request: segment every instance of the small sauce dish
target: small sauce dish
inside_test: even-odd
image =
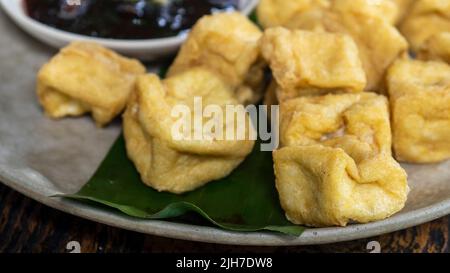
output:
[[[39,40],[55,48],[61,48],[73,41],[81,40],[97,42],[102,45],[125,55],[147,61],[152,60],[172,54],[178,49],[187,37],[186,31],[174,36],[162,38],[144,39],[121,39],[101,38],[77,34],[52,27],[37,21],[30,17],[27,13],[24,0],[0,0],[0,4],[4,10],[16,24],[29,34]],[[240,0],[238,10],[244,14],[249,15],[259,2],[258,0]]]

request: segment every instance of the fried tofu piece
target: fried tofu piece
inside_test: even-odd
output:
[[[417,0],[389,0],[396,4],[398,8],[398,12],[396,20],[396,24],[397,24],[401,23],[407,14],[409,13],[412,6]]]
[[[337,226],[345,226],[350,222],[366,223],[387,218],[400,210],[404,207],[409,189],[407,183],[407,174],[392,157],[380,154],[357,161],[342,149],[317,145],[309,146],[293,146],[285,147],[274,152],[274,163],[276,178],[276,186],[279,193],[281,204],[286,213],[286,217],[292,222],[296,224],[316,227]]]
[[[217,73],[228,84],[235,89],[238,97],[241,103],[254,102],[258,101],[262,96],[262,83],[264,75],[264,63],[260,62],[259,47],[259,40],[262,34],[258,27],[254,24],[246,17],[239,13],[219,13],[201,18],[195,25],[191,31],[187,40],[183,45],[170,69],[169,67],[168,77],[198,66],[205,67]]]
[[[342,90],[348,92],[361,92],[364,88],[366,84],[365,74],[360,60],[358,54],[358,50],[352,39],[346,35],[295,30],[289,30],[279,27],[266,30],[261,41],[261,48],[262,54],[269,64],[277,83],[280,87],[277,96],[280,101],[306,94],[317,94],[323,92],[331,92],[334,90]]]
[[[286,26],[291,29],[298,29],[345,34],[351,36],[357,45],[359,54],[367,79],[366,91],[376,91],[380,93],[385,93],[384,81],[386,72],[390,65],[398,58],[407,53],[408,48],[408,44],[406,40],[392,24],[389,20],[382,19],[381,9],[376,9],[371,6],[372,1],[358,1],[353,4],[354,1],[347,2],[347,0],[335,0],[330,9],[314,10],[296,18]]]
[[[272,27],[283,26],[295,17],[301,17],[302,14],[307,11],[318,8],[327,8],[331,3],[327,0],[288,0],[290,1],[282,0],[261,0],[257,8],[257,14],[259,22],[264,28],[268,28]]]
[[[422,0],[415,2],[410,12],[400,27],[401,31],[411,44],[411,48],[415,51],[419,51],[425,42],[435,35],[442,32],[450,32],[450,1],[434,0]]]
[[[396,3],[391,0],[332,0],[331,9],[338,12],[343,13],[352,14],[356,16],[360,16],[370,18],[375,18],[385,20],[391,24],[395,24],[399,15],[399,8]]]
[[[398,160],[413,163],[429,163],[442,161],[450,158],[450,66],[440,62],[427,62],[412,60],[398,60],[390,69],[388,75],[388,84],[391,103],[395,155]]]
[[[204,68],[194,68],[161,81],[155,74],[138,77],[137,89],[132,96],[124,116],[124,134],[128,156],[134,163],[144,183],[159,191],[166,191],[179,194],[193,190],[211,181],[222,178],[230,174],[245,158],[252,150],[255,142],[246,135],[253,128],[243,106],[238,112],[245,117],[245,138],[240,139],[236,130],[233,139],[222,137],[210,136],[202,129],[188,124],[184,131],[174,130],[179,121],[172,115],[175,107],[184,106],[191,111],[188,116],[192,122],[196,117],[194,97],[201,97],[204,110],[209,106],[220,107],[224,114],[226,105],[239,105],[231,89],[214,73]],[[223,127],[214,127],[217,132],[220,128],[224,132],[231,126],[237,127],[238,118],[233,119],[232,115],[223,115],[227,117],[217,118],[223,121]],[[200,138],[196,138],[196,133],[200,133]],[[178,138],[178,132],[182,137]]]
[[[345,226],[351,221],[362,223],[383,219],[399,211],[404,205],[409,191],[406,173],[394,159],[391,154],[391,133],[387,98],[373,93],[358,93],[295,98],[280,104],[280,137],[282,148],[273,153],[276,183],[282,205],[288,219],[294,223],[311,226]]]
[[[370,149],[379,153],[391,154],[391,133],[388,104],[387,100],[384,96],[364,92],[357,94],[343,94],[308,97],[302,97],[285,101],[280,104],[280,142],[282,146],[312,145],[316,144],[327,145],[334,145],[335,141],[351,137],[369,147]]]
[[[387,70],[395,60],[407,54],[408,44],[404,37],[400,34],[396,28],[385,20],[374,18],[369,18],[361,16],[346,16],[341,13],[339,21],[342,25],[336,24],[331,24],[329,29],[333,32],[346,33],[354,39],[358,47],[359,52],[367,78],[366,91],[376,91],[383,94],[385,90],[384,82]]]
[[[324,21],[327,20],[331,12],[329,8],[326,9],[318,7],[317,8],[313,8],[301,13],[299,16],[295,16],[283,25],[285,27],[293,30],[298,29],[302,30],[315,31],[325,32],[327,31],[325,26]]]
[[[139,61],[123,57],[108,49],[94,43],[82,42],[74,42],[64,48],[46,64],[40,69],[37,79],[37,93],[40,103],[49,117],[58,118],[69,116],[78,116],[91,112],[94,119],[98,126],[104,126],[122,112],[126,105],[129,95],[134,88],[136,77],[145,73],[146,69]]]
[[[418,53],[418,58],[422,60],[429,60],[442,61],[450,64],[450,32],[442,32],[431,37],[422,47]]]

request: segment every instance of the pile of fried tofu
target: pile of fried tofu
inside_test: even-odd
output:
[[[136,60],[128,59],[98,45],[82,42],[74,43],[65,48],[39,71],[37,91],[40,103],[49,117],[77,116],[90,112],[99,126],[104,126],[123,111],[124,129],[128,155],[137,167],[144,183],[160,191],[183,193],[230,174],[253,149],[254,140],[216,141],[173,141],[170,129],[174,122],[169,109],[180,103],[192,108],[192,98],[199,95],[209,104],[224,108],[228,105],[245,105],[258,103],[265,93],[265,104],[280,105],[279,121],[280,146],[273,154],[276,184],[282,206],[288,219],[296,224],[311,226],[344,226],[350,223],[364,223],[384,219],[401,210],[405,205],[409,190],[406,172],[398,162],[421,164],[436,163],[450,158],[450,0],[261,0],[256,12],[263,31],[243,15],[236,13],[218,14],[202,17],[193,28],[164,79],[154,74],[145,74],[145,67]],[[265,83],[265,69],[271,70],[271,82],[268,89]]]
[[[450,1],[422,0],[413,1],[369,0],[294,1],[262,0],[258,8],[258,17],[265,30],[261,43],[261,53],[272,70],[273,79],[266,104],[280,104],[279,124],[281,148],[273,153],[277,187],[281,203],[289,220],[295,223],[311,226],[344,226],[352,222],[363,223],[384,219],[404,208],[408,193],[407,175],[397,161],[411,163],[436,163],[450,158],[450,20]]]

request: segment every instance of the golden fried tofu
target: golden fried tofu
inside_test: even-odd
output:
[[[417,0],[389,0],[396,4],[398,8],[398,12],[397,17],[395,23],[397,24],[401,23],[407,14],[409,13],[412,6]]]
[[[98,126],[104,126],[121,113],[125,106],[130,93],[134,88],[136,77],[145,73],[145,68],[139,61],[123,57],[97,44],[84,42],[74,42],[63,49],[39,70],[37,81],[37,93],[39,100],[47,115],[53,118],[61,118],[67,116],[80,116],[90,111]]]
[[[355,41],[358,47],[360,55],[367,78],[366,90],[371,91],[377,91],[383,94],[385,89],[384,82],[387,70],[395,60],[407,53],[408,48],[408,44],[404,37],[400,34],[396,28],[385,20],[374,18],[370,18],[362,16],[347,16],[341,13],[339,21],[342,25],[342,29],[338,24],[331,24],[329,29],[333,32],[346,33],[350,35]]]
[[[394,149],[397,160],[415,163],[429,163],[442,161],[450,158],[450,66],[440,62],[427,62],[412,60],[398,60],[390,69],[388,75],[388,85],[391,103]]]
[[[257,8],[257,14],[259,23],[265,28],[267,28],[279,26],[283,26],[295,17],[301,17],[304,12],[314,9],[319,8],[326,8],[330,4],[328,0],[288,0],[290,1],[282,0],[261,0]]]
[[[400,27],[401,31],[411,44],[411,48],[415,51],[419,50],[425,42],[435,35],[442,32],[450,32],[450,1],[444,0],[421,0],[414,3],[411,10]]]
[[[191,123],[187,124],[184,131],[176,129],[180,119],[172,112],[181,106],[188,107],[187,117],[194,123],[199,114],[196,111],[195,97],[201,98],[203,108],[206,112],[207,106],[218,107],[224,114],[226,105],[239,105],[232,91],[215,73],[203,68],[194,68],[161,81],[155,74],[138,77],[137,87],[131,98],[124,116],[124,133],[128,156],[134,163],[141,176],[143,182],[159,191],[166,191],[178,194],[193,190],[211,181],[225,177],[239,165],[252,150],[255,142],[247,136],[253,128],[243,106],[236,111],[248,119],[244,121],[245,137],[240,139],[236,129],[232,139],[208,134],[202,126],[198,128]],[[214,117],[223,123],[213,127],[217,133],[220,129],[224,132],[231,126],[238,126],[238,118],[233,119],[233,115],[224,115],[224,117]],[[200,115],[200,121],[206,126],[206,120]],[[195,135],[199,134],[200,138]]]
[[[383,96],[366,92],[357,94],[344,94],[296,98],[280,103],[280,137],[282,148],[273,153],[277,187],[282,205],[289,220],[297,224],[312,226],[344,226],[351,221],[362,223],[383,219],[402,209],[408,196],[407,174],[391,156],[391,132],[387,99]]]
[[[370,156],[360,160],[355,160],[343,149],[317,145],[308,146],[288,146],[274,152],[274,163],[276,178],[276,186],[279,193],[281,204],[286,213],[286,217],[295,224],[317,227],[332,226],[344,226],[351,222],[365,223],[387,218],[400,210],[404,207],[409,189],[407,183],[407,174],[392,157],[381,154]],[[355,145],[357,150],[361,147]]]
[[[363,65],[367,80],[366,91],[375,91],[383,93],[385,89],[384,82],[386,72],[390,65],[399,57],[407,53],[408,45],[406,40],[392,24],[391,20],[381,19],[384,8],[374,8],[372,3],[376,3],[368,0],[360,1],[335,0],[329,9],[314,10],[306,13],[296,18],[287,24],[287,27],[291,29],[298,29],[346,34],[352,37],[358,48],[359,55]]]
[[[418,58],[422,60],[431,60],[442,61],[446,62],[450,65],[450,32],[443,32],[435,35],[430,38],[420,49],[418,53]]]
[[[352,14],[356,16],[361,16],[369,18],[375,18],[385,20],[394,25],[399,15],[399,8],[396,3],[391,0],[331,0],[331,9],[338,12],[343,13]]]
[[[387,99],[383,96],[377,95],[373,93],[364,92],[357,94],[343,94],[307,97],[301,97],[285,101],[280,104],[280,142],[282,146],[311,145],[317,144],[326,145],[335,145],[335,141],[345,139],[351,137],[366,145],[372,150],[379,153],[391,154],[391,131],[389,117],[389,112]]]
[[[262,54],[269,64],[272,70],[275,79],[281,90],[277,95],[279,100],[281,101],[301,95],[325,92],[331,92],[334,90],[343,90],[349,92],[361,92],[364,88],[366,84],[365,74],[360,60],[358,54],[358,50],[352,39],[346,35],[295,30],[289,30],[279,27],[266,30],[261,41],[261,48]]]
[[[328,19],[329,15],[331,12],[329,8],[325,8],[315,7],[302,12],[299,16],[295,16],[283,25],[285,27],[292,30],[296,29],[312,31],[318,31],[325,32],[327,31],[325,25],[324,21]]]
[[[245,103],[249,100],[254,103],[262,97],[262,86],[264,64],[259,61],[259,40],[262,34],[258,27],[254,24],[246,17],[239,13],[219,13],[201,18],[195,25],[191,31],[187,40],[183,45],[170,69],[169,67],[168,77],[187,70],[193,67],[201,66],[210,69],[222,77],[224,81],[237,91],[241,103]],[[241,94],[250,90],[253,91],[253,94]]]

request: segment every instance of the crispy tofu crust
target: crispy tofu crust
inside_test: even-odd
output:
[[[387,99],[383,96],[372,93],[359,93],[296,98],[280,104],[280,135],[282,148],[273,153],[277,187],[282,205],[288,219],[294,223],[311,226],[344,226],[351,222],[364,223],[383,219],[390,216],[403,208],[409,191],[406,173],[394,159],[391,154],[391,132]]]
[[[403,34],[408,40],[411,46],[414,51],[419,51],[425,42],[435,35],[441,32],[446,32],[450,31],[450,1],[432,0],[421,0],[414,3],[411,10],[400,27],[400,29]]]
[[[361,92],[364,88],[366,84],[365,74],[360,60],[358,54],[358,50],[352,39],[347,35],[313,32],[297,30],[292,31],[284,28],[279,27],[266,30],[261,41],[261,50],[264,57],[269,64],[279,87],[277,96],[280,101],[306,94],[316,94],[324,92],[331,92],[334,90],[342,90],[348,92]]]
[[[407,54],[408,48],[408,43],[395,27],[384,20],[375,18],[371,19],[366,18],[341,15],[342,28],[336,25],[331,25],[329,30],[345,33],[351,36],[355,41],[358,47],[359,53],[367,78],[366,91],[375,91],[385,95],[385,79],[387,70],[395,60]]]
[[[195,96],[203,98],[203,107],[210,105],[218,105],[223,109],[228,105],[239,105],[231,89],[215,74],[206,69],[200,68],[194,68],[162,81],[155,75],[148,75],[139,77],[136,92],[134,92],[124,115],[124,132],[128,156],[134,163],[141,176],[143,182],[159,191],[166,191],[179,194],[193,190],[211,181],[225,177],[240,164],[251,151],[254,145],[254,141],[248,139],[242,140],[223,140],[217,139],[205,140],[185,139],[177,140],[173,138],[172,129],[176,121],[171,115],[174,105],[184,105],[193,111]],[[224,124],[236,125],[236,121],[225,117]],[[247,132],[251,129],[248,119],[246,128]],[[194,125],[190,130],[195,130]]]
[[[398,15],[396,20],[396,24],[400,24],[404,19],[407,14],[409,14],[410,10],[412,6],[417,0],[389,0],[396,4],[398,8]]]
[[[366,91],[375,91],[384,94],[385,90],[384,82],[387,69],[398,58],[407,53],[408,47],[408,43],[392,23],[392,19],[387,20],[389,15],[384,14],[383,10],[388,8],[374,8],[371,0],[359,1],[335,0],[329,9],[317,9],[306,12],[300,16],[294,18],[285,26],[291,29],[301,29],[305,30],[338,33],[345,34],[351,36],[357,45],[359,54],[367,79]]]
[[[279,193],[281,204],[285,211],[288,219],[295,224],[317,227],[332,226],[344,226],[351,222],[365,223],[386,218],[403,208],[409,191],[406,173],[392,157],[381,154],[355,161],[343,148],[336,148],[319,145],[310,145],[308,146],[288,146],[274,152],[274,165],[276,177],[276,186]],[[358,145],[353,146],[358,149]]]
[[[374,18],[385,20],[391,24],[395,24],[399,17],[399,7],[394,1],[390,0],[333,0],[331,5],[331,9],[338,12],[343,13],[351,14],[355,16],[361,17]]]
[[[348,138],[357,141],[366,146],[368,151],[379,153],[391,154],[391,146],[392,142],[388,103],[387,99],[383,96],[365,92],[360,94],[353,94],[331,95],[311,97],[303,97],[289,100],[280,104],[280,142],[282,146],[310,145],[319,144],[328,146],[331,145],[336,145],[336,141],[340,141],[347,142]]]
[[[37,93],[39,100],[47,115],[53,118],[60,118],[68,116],[79,116],[92,111],[92,115],[98,126],[104,126],[121,113],[125,106],[129,95],[133,89],[137,75],[145,74],[145,67],[136,60],[125,58],[99,45],[86,42],[74,42],[63,49],[39,70],[37,81]]]
[[[390,68],[388,76],[388,83],[391,105],[393,129],[394,135],[393,139],[395,155],[398,160],[413,163],[430,163],[450,159],[450,66],[444,63],[436,62],[427,62],[411,60],[399,60]]]
[[[255,103],[262,97],[263,93],[262,86],[265,64],[260,61],[259,46],[258,42],[262,34],[258,27],[254,24],[246,17],[239,13],[223,13],[202,17],[195,25],[191,31],[187,40],[183,45],[171,67],[168,72],[169,77],[194,67],[202,67],[207,68],[216,73],[237,92],[237,96],[241,103]]]
[[[326,0],[288,0],[290,1],[282,0],[261,0],[257,8],[257,12],[259,23],[265,28],[275,27],[279,26],[283,26],[295,17],[300,16],[305,12],[313,9],[320,8],[325,8],[330,5],[330,1]]]
[[[423,60],[427,60],[442,61],[450,64],[450,32],[441,32],[431,37],[420,49],[418,53],[417,58]]]

